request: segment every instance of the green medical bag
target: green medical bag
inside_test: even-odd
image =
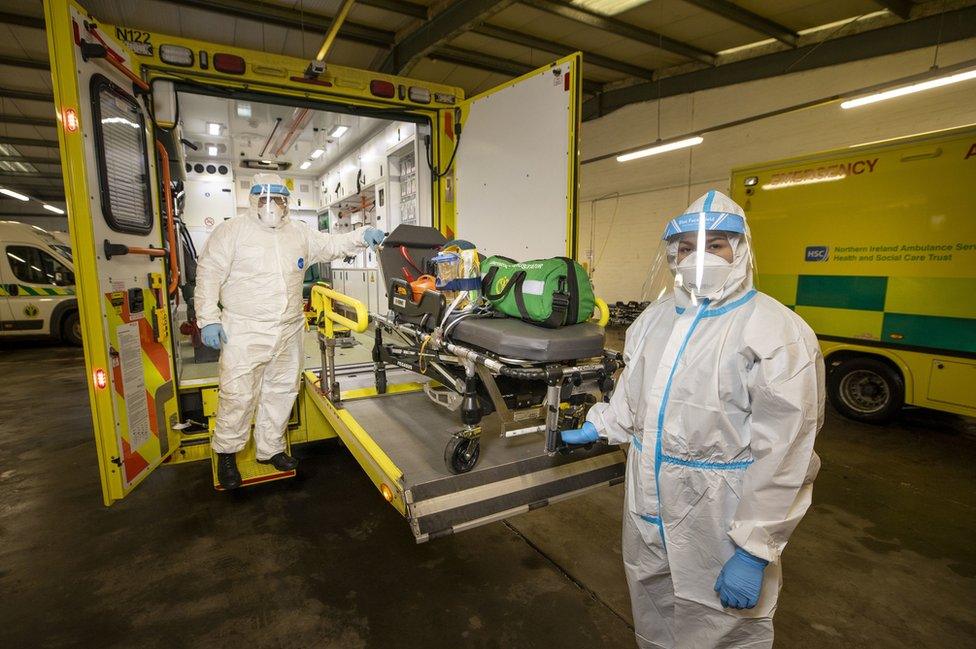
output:
[[[493,256],[481,261],[482,291],[495,310],[527,322],[553,328],[585,322],[592,317],[595,304],[593,289],[587,274],[576,261],[565,257],[518,262],[506,257]]]

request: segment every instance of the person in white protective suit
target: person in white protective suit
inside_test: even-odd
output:
[[[365,227],[340,235],[322,234],[288,218],[288,190],[276,174],[256,174],[249,196],[250,208],[246,216],[223,221],[212,233],[198,262],[194,301],[203,343],[220,351],[219,368],[219,397],[212,446],[218,456],[218,481],[226,490],[240,486],[241,478],[234,455],[246,446],[253,416],[256,459],[284,472],[295,469],[298,461],[286,453],[285,431],[299,387],[304,322],[302,288],[307,265],[354,255],[367,246],[374,247],[383,241],[383,233],[379,229]]]
[[[812,483],[821,465],[813,444],[824,417],[824,363],[814,333],[795,313],[753,287],[753,263],[749,233],[743,209],[723,194],[711,190],[666,226],[660,266],[670,271],[672,289],[648,307],[627,331],[624,356],[626,367],[609,402],[593,405],[584,428],[563,432],[566,443],[588,443],[602,437],[611,444],[629,443],[622,543],[638,646],[658,648],[772,647],[773,619],[781,583],[781,555],[793,530],[811,503]]]

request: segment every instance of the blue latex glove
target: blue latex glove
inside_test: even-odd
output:
[[[380,229],[369,227],[363,233],[363,241],[375,252],[377,246],[381,244],[385,238],[385,233]]]
[[[220,349],[223,343],[227,343],[227,337],[221,324],[217,323],[213,323],[205,326],[201,331],[201,338],[204,345],[216,350]]]
[[[565,430],[561,434],[564,443],[574,445],[581,445],[596,442],[599,438],[597,430],[593,424],[587,421],[583,424],[582,428]]]
[[[717,579],[714,589],[718,593],[722,605],[727,608],[744,609],[751,609],[757,605],[762,585],[764,568],[768,565],[768,561],[758,558],[740,548],[736,548],[734,555],[726,562]]]

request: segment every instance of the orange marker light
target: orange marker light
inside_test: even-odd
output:
[[[79,120],[76,111],[72,108],[66,108],[64,111],[64,127],[66,132],[73,133],[77,131],[79,127]]]
[[[385,500],[392,503],[393,497],[393,493],[389,486],[383,483],[380,488],[382,494]]]
[[[94,371],[93,376],[96,387],[100,389],[104,389],[108,384],[106,371],[100,368]]]

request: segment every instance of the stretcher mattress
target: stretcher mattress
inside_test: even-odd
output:
[[[449,337],[456,342],[480,348],[499,356],[535,362],[560,362],[602,356],[605,341],[603,328],[591,323],[585,323],[554,329],[543,328],[512,318],[468,318],[457,324]]]

